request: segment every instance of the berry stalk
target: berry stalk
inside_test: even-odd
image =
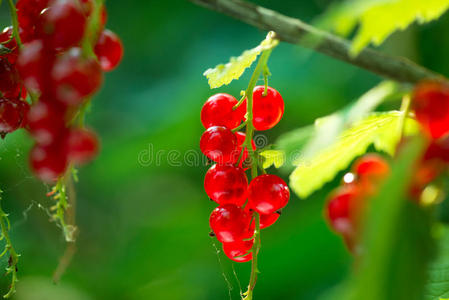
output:
[[[20,49],[22,46],[22,42],[19,33],[19,26],[17,12],[15,5],[13,1],[14,0],[8,0],[8,4],[10,9],[10,13],[12,22],[12,28],[13,26],[12,32],[14,39],[15,39],[18,46]]]

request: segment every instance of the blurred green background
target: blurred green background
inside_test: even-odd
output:
[[[202,71],[257,45],[264,38],[265,33],[227,17],[180,0],[169,1],[136,0],[127,2],[111,0],[106,2],[109,13],[108,27],[120,35],[125,45],[125,57],[120,67],[107,75],[103,88],[94,101],[87,123],[101,135],[103,149],[97,160],[80,170],[77,185],[77,222],[80,230],[75,257],[58,286],[52,283],[51,276],[65,247],[61,232],[39,206],[50,207],[53,201],[45,196],[50,188],[34,179],[28,171],[27,157],[31,142],[25,132],[16,132],[0,142],[0,187],[5,191],[3,205],[12,220],[12,240],[20,254],[18,291],[14,299],[46,299],[196,299],[239,299],[239,287],[230,261],[217,252],[218,243],[209,237],[208,217],[214,207],[203,190],[203,177],[207,169],[200,161],[190,165],[183,159],[187,152],[200,158],[198,144],[203,129],[199,117],[202,104],[212,93],[225,92],[238,95],[240,90],[246,88],[250,72],[230,85],[214,91],[210,91]],[[254,299],[315,299],[343,280],[351,267],[351,258],[340,239],[329,230],[322,215],[323,206],[327,193],[339,183],[337,179],[308,199],[301,200],[294,196],[275,225],[263,231],[260,258],[260,273]],[[271,73],[270,84],[282,93],[286,106],[284,118],[276,128],[265,133],[272,143],[280,134],[312,123],[316,118],[333,112],[356,98],[378,82],[379,78],[367,72],[293,45],[281,44],[273,53],[269,62]],[[383,47],[384,52],[406,56],[442,74],[449,74],[449,40],[440,38],[449,32],[449,17],[445,16],[441,20],[422,27],[413,26],[405,32],[395,34]],[[254,1],[310,23],[334,1],[326,0],[296,1],[292,0],[272,1]],[[234,269],[244,290],[249,278],[250,264],[235,264]],[[10,23],[5,2],[1,8],[1,21],[6,27]],[[2,292],[6,289],[9,278],[1,277]],[[6,266],[6,258],[0,261],[1,270]],[[289,174],[280,174],[287,180]]]

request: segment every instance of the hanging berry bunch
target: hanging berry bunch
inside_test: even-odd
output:
[[[221,93],[211,96],[204,104],[201,113],[201,120],[206,130],[201,136],[200,147],[202,152],[214,165],[207,171],[204,182],[205,190],[210,199],[220,205],[212,211],[209,222],[213,234],[223,245],[223,252],[232,260],[238,262],[245,262],[252,261],[252,270],[248,290],[244,295],[246,299],[252,299],[252,293],[256,282],[257,270],[257,257],[260,247],[260,230],[268,227],[275,223],[279,217],[281,209],[287,205],[290,195],[288,186],[282,179],[275,175],[267,174],[261,165],[253,136],[255,130],[261,131],[273,128],[281,119],[284,112],[284,102],[279,92],[267,85],[268,70],[266,63],[271,51],[267,51],[262,54],[248,87],[239,101],[231,95]],[[265,86],[255,86],[263,68]],[[249,181],[245,172],[250,169],[252,181]],[[238,131],[246,127],[245,132]]]
[[[449,162],[449,88],[447,83],[441,82],[426,81],[420,83],[416,86],[411,99],[406,97],[407,101],[411,101],[411,106],[414,111],[415,117],[420,125],[422,133],[427,143],[425,151],[414,164],[414,170],[408,189],[408,198],[419,205],[426,205],[437,200],[438,193],[426,194],[427,190],[435,190],[433,184],[438,183],[438,179],[448,170]],[[343,177],[343,185],[331,193],[326,208],[326,216],[331,228],[343,237],[345,244],[352,253],[359,254],[361,250],[359,241],[363,216],[371,198],[375,195],[380,185],[390,173],[390,167],[388,161],[378,154],[366,154],[354,163],[351,171]],[[401,151],[402,145],[408,141],[402,139],[397,148],[397,152]]]
[[[0,36],[0,133],[2,137],[20,128],[25,128],[36,142],[30,153],[30,166],[33,173],[42,181],[55,186],[50,193],[56,201],[53,218],[62,226],[67,241],[73,241],[74,226],[70,227],[64,220],[64,211],[68,208],[64,176],[71,166],[83,164],[93,159],[97,154],[99,147],[98,139],[95,133],[84,127],[84,115],[94,93],[98,91],[103,81],[103,72],[112,70],[120,63],[123,53],[123,46],[117,35],[105,28],[107,16],[105,6],[102,0],[18,0],[15,6],[12,0],[8,0],[11,13],[13,26],[5,28]],[[13,279],[8,297],[14,292],[15,274],[18,257],[9,241],[7,247],[11,257],[8,272],[13,274]],[[0,222],[2,226],[2,235],[6,235],[7,227],[3,226],[7,215],[2,212]]]

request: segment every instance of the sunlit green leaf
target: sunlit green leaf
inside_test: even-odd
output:
[[[265,40],[261,42],[261,44],[254,48],[249,50],[244,51],[240,56],[236,57],[232,57],[228,63],[224,64],[217,65],[215,68],[211,68],[205,71],[203,75],[207,77],[209,84],[211,88],[217,88],[223,85],[229,84],[232,80],[237,79],[243,74],[246,68],[250,67],[257,58],[262,51],[270,49],[276,46],[279,42],[278,40],[272,39],[270,33]]]
[[[285,152],[280,150],[265,150],[258,154],[264,158],[262,167],[265,169],[270,168],[273,164],[276,168],[280,168],[285,162]]]
[[[371,144],[379,151],[385,152],[393,155],[400,136],[401,113],[396,111],[387,113],[380,113],[372,115],[358,122],[353,126],[345,131],[337,138],[336,142],[311,157],[300,157],[295,163],[297,167],[290,176],[290,184],[293,190],[301,197],[306,197],[329,181],[333,179],[338,172],[347,168],[351,161],[356,157],[364,153]],[[417,123],[412,119],[408,118],[405,127],[405,134],[410,135],[419,132]]]
[[[369,44],[379,45],[383,43],[387,37],[397,30],[403,30],[415,21],[422,23],[429,22],[438,18],[449,8],[449,0],[379,0],[347,0],[330,10],[325,16],[321,18],[321,23],[331,27],[340,34],[347,35],[359,24],[358,29],[353,41],[351,52],[354,55],[358,53]]]

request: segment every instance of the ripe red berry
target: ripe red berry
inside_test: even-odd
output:
[[[76,164],[84,164],[90,161],[97,155],[99,147],[98,139],[95,133],[91,131],[84,129],[74,129],[69,132],[67,150],[69,159]]]
[[[355,185],[346,185],[340,187],[335,191],[330,196],[326,211],[327,217],[332,228],[337,232],[348,235],[353,235],[355,232],[356,215],[359,214],[359,208],[361,205],[362,197],[360,189]]]
[[[229,165],[218,165],[216,164],[209,169],[205,176],[204,185],[207,195],[214,201],[220,205],[229,204],[234,204],[238,206],[242,206],[246,200],[248,185],[248,183],[246,175],[242,169]]]
[[[15,64],[16,61],[18,56],[18,49],[16,41],[12,36],[12,27],[10,26],[5,28],[4,29],[0,34],[0,42],[4,47],[8,48],[11,52],[7,54],[3,55],[3,57],[7,58],[10,64]]]
[[[212,160],[220,164],[232,163],[234,157],[236,152],[237,146],[237,139],[233,132],[225,127],[221,126],[214,126],[209,128],[205,131],[201,137],[200,144],[200,148],[203,154]]]
[[[67,161],[66,152],[64,148],[63,143],[55,143],[54,145],[48,146],[35,145],[30,153],[30,166],[32,171],[36,177],[45,182],[51,183],[58,179],[57,178],[65,173],[67,166]]]
[[[39,18],[40,14],[44,9],[48,7],[50,0],[18,0],[16,5],[17,11],[18,20],[20,29],[20,36],[23,42],[29,42],[35,38],[35,27],[39,22]]]
[[[254,239],[247,241],[240,241],[229,243],[223,243],[223,251],[227,257],[234,261],[239,262],[246,262],[252,260],[252,254],[253,253],[249,252],[253,246],[254,242]]]
[[[437,140],[432,140],[428,146],[423,157],[422,161],[438,160],[442,162],[449,163],[449,135],[444,137]]]
[[[98,63],[93,59],[89,59],[82,57],[81,49],[77,48],[72,48],[72,49],[57,59],[52,70],[51,75],[53,82],[53,91],[55,99],[67,105],[80,105],[85,99],[85,98],[94,92],[99,89],[103,78],[101,69]]]
[[[0,58],[0,96],[7,98],[12,99],[18,98],[21,92],[21,87],[19,75],[15,66],[11,65],[7,59],[8,58]]]
[[[218,207],[213,211],[210,217],[209,223],[212,230],[215,234],[218,240],[223,243],[228,243],[238,241],[248,237],[248,229],[250,225],[251,221],[251,216],[248,214],[241,208],[233,204],[227,204]]]
[[[263,94],[265,89],[264,86],[256,86],[253,91],[253,124],[256,130],[262,131],[263,130],[267,130],[273,128],[281,119],[283,115],[284,111],[284,102],[282,97],[279,92],[274,89],[270,87],[267,87],[267,94],[265,97]]]
[[[235,132],[235,133],[237,140],[237,150],[235,151],[235,155],[233,161],[233,163],[237,163],[241,153],[243,144],[246,138],[246,134],[242,132]],[[247,149],[246,146],[242,156],[240,160],[239,167],[243,167],[244,162],[248,159],[249,154]],[[252,144],[252,148],[255,152],[256,148],[256,144],[252,139],[251,144]]]
[[[29,107],[27,103],[23,101],[14,99],[10,100],[11,99],[0,98],[0,135],[3,136],[7,133],[10,133],[14,131],[23,126],[25,115]]]
[[[42,37],[50,46],[52,48],[56,50],[64,50],[77,45],[81,40],[83,38],[86,25],[86,17],[77,1],[73,0],[55,0],[50,6],[41,13],[39,26],[38,30]]]
[[[268,227],[272,225],[279,219],[280,215],[280,213],[279,212],[275,212],[271,214],[260,214],[260,228],[263,229]]]
[[[381,156],[377,154],[371,153],[365,155],[360,158],[354,163],[353,168],[354,173],[358,175],[359,179],[377,180],[381,180],[388,176],[390,172],[390,167],[386,160]]]
[[[425,131],[433,138],[438,138],[448,133],[449,133],[449,87],[447,84],[438,82],[423,82],[418,84],[415,88],[412,103],[415,113],[417,119],[424,131]]]
[[[119,37],[115,33],[107,29],[102,31],[96,44],[94,49],[103,71],[110,71],[118,66],[123,56],[123,46],[121,41]]]
[[[27,89],[35,93],[43,93],[47,88],[49,84],[50,71],[53,61],[53,55],[47,51],[42,40],[35,40],[26,44],[25,44],[19,55],[17,62],[17,67],[20,75]]]
[[[261,214],[271,214],[280,209],[286,206],[289,200],[290,194],[287,184],[278,176],[269,174],[265,174],[255,177],[250,183],[248,190],[248,206]]]
[[[30,132],[38,144],[46,146],[54,143],[61,136],[66,133],[66,129],[64,117],[65,113],[65,109],[56,103],[49,102],[48,100],[41,100],[31,107],[27,115],[27,125]]]
[[[233,107],[239,102],[232,96],[224,93],[220,93],[210,97],[205,103],[202,108],[201,113],[201,120],[204,127],[208,128],[212,126],[223,126],[232,129],[238,126],[242,121],[246,112],[246,110],[243,104],[234,110]]]

